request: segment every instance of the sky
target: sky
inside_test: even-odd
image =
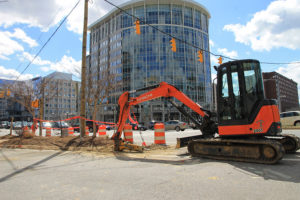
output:
[[[80,0],[79,4],[33,62],[29,64],[66,16],[76,4],[78,0],[6,0],[0,0],[0,79],[24,80],[39,76],[44,76],[54,71],[72,73],[75,80],[79,80],[80,76],[82,45],[83,13],[84,0]],[[209,26],[210,48],[211,52],[237,59],[256,59],[262,62],[283,63],[288,64],[261,64],[263,72],[276,71],[298,83],[298,93],[300,93],[300,0],[219,0],[194,0],[206,8],[210,12]],[[89,0],[89,11],[88,24],[92,23],[110,11],[113,7],[103,0]],[[119,5],[128,1],[124,0],[109,0],[113,3]],[[211,65],[217,65],[217,57],[211,56]]]

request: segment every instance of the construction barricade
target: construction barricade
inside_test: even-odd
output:
[[[69,126],[68,131],[69,136],[73,136],[74,132],[74,128],[72,127],[70,127]]]
[[[24,126],[22,129],[22,134],[24,137],[28,137],[34,135],[32,134],[31,133],[27,126]]]
[[[87,126],[84,128],[86,129],[85,134],[86,132],[86,136],[89,136],[89,127]]]
[[[126,141],[132,143],[133,143],[133,137],[132,126],[129,124],[125,124],[123,131],[124,133],[124,141]]]
[[[51,135],[51,128],[47,127],[46,130],[46,137],[50,137]]]
[[[98,128],[98,135],[101,136],[106,136],[106,125],[100,125]]]
[[[156,123],[154,126],[154,142],[155,144],[166,145],[165,136],[165,128],[163,123]]]

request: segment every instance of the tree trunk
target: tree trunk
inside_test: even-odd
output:
[[[39,119],[42,120],[43,120],[44,108],[44,98],[43,96],[40,100],[40,106]],[[42,121],[40,121],[39,124],[39,136],[42,136],[43,127],[42,126]]]
[[[12,135],[12,131],[14,118],[13,116],[11,119],[10,133],[10,135]]]
[[[94,106],[93,114],[92,118],[93,122],[93,137],[96,137],[96,131],[97,133],[96,126],[96,125],[94,121],[96,120],[96,115],[97,111],[95,107],[97,106]]]

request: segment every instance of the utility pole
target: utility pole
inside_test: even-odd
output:
[[[86,86],[86,52],[87,34],[87,29],[88,11],[88,0],[85,0],[84,11],[84,20],[83,33],[82,52],[82,61],[81,80],[81,92],[80,111],[80,117],[81,115],[80,124],[80,136],[81,138],[85,136],[85,130],[86,122],[85,124],[86,112],[85,100],[86,92],[85,94]]]

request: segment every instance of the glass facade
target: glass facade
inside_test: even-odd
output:
[[[117,11],[113,12],[90,27],[91,32],[90,37],[90,42],[91,68],[95,71],[109,68],[111,73],[116,74],[116,81],[122,81],[123,87],[112,92],[109,101],[112,105],[106,106],[105,110],[112,110],[117,102],[119,96],[122,92],[141,88],[159,83],[163,81],[173,85],[179,89],[200,105],[209,109],[212,102],[211,76],[210,65],[210,54],[204,53],[204,63],[199,63],[197,55],[197,49],[192,46],[194,45],[209,51],[208,21],[209,15],[200,5],[190,5],[181,0],[179,3],[163,4],[164,0],[159,4],[149,4],[145,1],[137,2],[135,0],[132,4],[128,3],[123,8],[127,13]],[[165,121],[169,119],[181,119],[182,116],[174,110],[167,107],[165,103],[161,101],[154,101],[139,107],[137,112],[140,121],[145,121],[141,115],[150,115],[144,119]],[[126,13],[136,15],[140,20],[141,34],[137,35],[135,32],[134,18]],[[172,53],[170,44],[171,36],[181,39],[176,41],[177,51]],[[109,117],[105,117],[102,120],[114,121]]]

